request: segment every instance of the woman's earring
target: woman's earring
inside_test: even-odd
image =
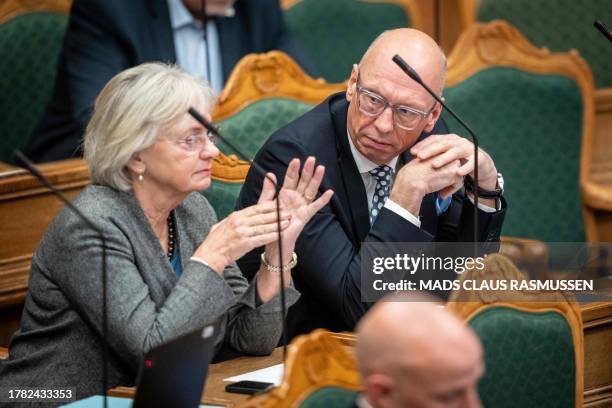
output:
[[[143,173],[139,173],[141,174],[138,174],[138,181],[142,182],[144,180],[144,176]]]

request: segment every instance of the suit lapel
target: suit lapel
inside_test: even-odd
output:
[[[148,57],[151,60],[155,60],[172,63],[176,63],[176,56],[173,35],[167,3],[165,0],[152,0],[150,9],[151,17],[151,24],[149,28],[154,46],[152,50],[154,54]]]
[[[353,242],[357,247],[365,240],[370,228],[367,196],[364,185],[348,143],[346,126],[347,122],[348,103],[342,95],[342,100],[331,100],[330,104],[338,157],[338,164],[337,171],[333,172],[327,171],[327,177],[332,186],[324,186],[325,189],[334,186],[343,186],[343,188],[336,188],[332,205],[336,199],[337,209],[336,213],[348,216],[344,221],[345,226],[349,224]],[[436,194],[427,194],[422,201],[420,213],[422,223],[421,228],[435,235],[437,220],[435,205]],[[399,155],[397,170],[413,158],[408,150]],[[427,137],[430,133],[424,133],[419,137],[419,141]]]

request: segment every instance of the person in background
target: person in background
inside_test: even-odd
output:
[[[312,75],[316,75],[316,71],[298,49],[287,30],[278,0],[75,0],[72,6],[69,22],[58,64],[54,93],[23,152],[35,162],[45,162],[80,156],[80,147],[85,127],[91,115],[95,97],[112,77],[124,69],[144,63],[158,61],[177,64],[190,74],[207,80],[218,93],[237,62],[246,54],[280,50],[290,55]],[[206,36],[203,29],[202,7],[206,3]]]
[[[278,343],[282,329],[280,306],[280,276],[284,273],[287,304],[292,305],[300,295],[291,285],[291,269],[297,262],[294,252],[295,242],[305,224],[332,196],[331,190],[316,200],[309,199],[318,188],[325,170],[312,158],[306,159],[301,172],[299,160],[293,160],[287,170],[280,194],[284,266],[279,264],[278,233],[274,183],[266,178],[258,203],[218,221],[212,208],[200,192],[210,187],[212,160],[219,152],[207,130],[187,113],[192,106],[210,120],[210,110],[214,102],[213,91],[207,84],[175,67],[157,63],[148,63],[121,72],[108,83],[97,98],[93,115],[85,134],[84,155],[93,180],[73,202],[101,232],[106,242],[108,337],[102,337],[102,270],[103,244],[96,230],[68,208],[64,208],[50,225],[33,256],[27,295],[20,328],[10,343],[10,356],[0,367],[0,387],[76,387],[77,399],[100,392],[103,347],[105,340],[109,350],[109,387],[133,385],[143,354],[152,348],[216,321],[221,321],[216,341],[217,351],[225,344],[244,354],[269,354]],[[234,262],[249,250],[265,245],[264,263],[250,285]]]
[[[420,295],[395,294],[388,296],[376,304],[364,317],[357,326],[356,360],[365,389],[356,402],[358,408],[475,408],[481,406],[477,388],[478,381],[484,372],[483,351],[481,343],[473,331],[464,323],[444,309],[442,305]]]

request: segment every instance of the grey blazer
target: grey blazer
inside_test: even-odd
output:
[[[158,345],[202,327],[218,318],[223,320],[216,346],[226,342],[239,351],[250,354],[269,354],[278,343],[282,328],[279,296],[258,307],[255,281],[250,286],[235,264],[226,268],[222,277],[206,266],[189,260],[216,221],[216,214],[203,196],[192,193],[175,211],[179,247],[184,272],[177,278],[135,196],[130,192],[120,192],[108,187],[94,185],[86,188],[73,203],[103,231],[107,241],[109,386],[133,385],[143,353]],[[101,328],[102,305],[101,244],[97,234],[72,212],[64,208],[47,230],[33,258],[29,280],[29,288],[20,328],[11,341],[9,358],[0,366],[0,386],[44,387],[76,387],[77,398],[102,393]],[[294,303],[300,295],[291,287],[285,291],[289,305]]]

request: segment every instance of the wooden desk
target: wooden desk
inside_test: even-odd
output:
[[[584,389],[584,407],[612,407],[612,302],[596,302],[581,305],[584,330]]]
[[[241,357],[215,364],[210,364],[206,383],[201,402],[209,404],[218,404],[230,407],[235,406],[247,400],[251,396],[225,392],[225,387],[229,382],[222,381],[226,378],[246,373],[252,371],[272,366],[282,362],[282,348],[275,349],[271,355],[259,357]],[[335,333],[333,337],[340,341],[348,352],[352,354],[355,343],[355,336],[350,333]],[[135,391],[134,387],[119,387],[109,390],[108,395],[111,396],[133,398]]]
[[[4,180],[10,177],[29,174],[26,170],[19,167],[14,166],[10,164],[2,162],[0,162],[0,180]]]
[[[23,303],[27,289],[28,272],[32,253],[50,222],[63,205],[46,187],[41,186],[37,179],[22,169],[1,163],[0,168],[0,230],[0,307]],[[88,171],[83,161],[76,159],[38,165],[39,170],[59,189],[72,199],[89,181]]]
[[[26,295],[29,271],[32,254],[48,225],[63,205],[46,187],[41,186],[37,179],[24,170],[4,163],[0,163],[0,236],[0,345],[7,345],[12,334],[19,326],[23,303]],[[54,185],[71,198],[77,195],[89,181],[88,170],[83,161],[75,159],[43,164],[36,166]]]
[[[229,407],[233,407],[249,399],[248,395],[229,393],[225,392],[225,386],[230,383],[222,380],[226,378],[278,364],[282,362],[282,348],[276,348],[270,356],[256,357],[241,357],[220,363],[210,365],[204,391],[202,397],[202,403],[213,404],[217,404]],[[109,390],[108,395],[111,396],[133,398],[136,389],[130,387],[119,387]]]
[[[584,327],[585,363],[584,367],[585,407],[607,407],[612,406],[612,302],[598,302],[581,305]],[[225,387],[228,383],[223,381],[224,378],[271,366],[280,363],[282,359],[282,348],[277,348],[270,356],[258,357],[243,357],[211,365],[202,399],[203,403],[224,405],[230,407],[234,407],[247,400],[249,396],[225,392]],[[119,387],[108,391],[109,395],[132,398],[134,394],[134,388]],[[355,337],[351,334],[339,334],[335,336],[342,341],[348,351],[352,353]]]
[[[246,395],[230,393],[225,392],[225,386],[230,383],[222,381],[226,378],[278,364],[282,362],[282,348],[277,348],[270,356],[260,357],[243,357],[216,364],[211,365],[204,392],[203,397],[207,402],[224,401],[229,401],[236,406],[250,397]]]

